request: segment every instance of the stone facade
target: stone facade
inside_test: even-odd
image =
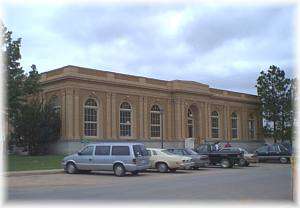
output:
[[[197,145],[205,140],[243,140],[248,141],[260,139],[262,123],[258,111],[258,98],[252,95],[211,88],[207,85],[191,81],[185,81],[179,80],[167,81],[97,70],[74,66],[67,66],[41,74],[44,91],[43,96],[48,100],[56,99],[56,107],[60,109],[62,128],[60,143],[66,143],[79,142],[83,139],[100,140],[139,140],[148,143],[158,144],[162,135],[167,145],[177,142],[181,145],[187,137],[194,137]],[[89,97],[96,102],[96,135],[86,135],[85,127],[87,112],[84,108]],[[130,104],[130,135],[120,136],[120,107],[123,102]],[[160,114],[159,136],[151,137],[151,109],[155,105],[164,111]],[[233,130],[232,116],[234,112],[238,116],[235,129],[237,138],[232,138]],[[217,126],[218,138],[212,138],[212,124]],[[211,115],[214,111],[218,113],[217,122],[213,124]]]

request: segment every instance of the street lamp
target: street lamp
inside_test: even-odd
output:
[[[164,110],[162,109],[160,109],[160,113],[161,125],[161,147],[163,150],[163,141],[164,143],[163,138],[163,116]]]

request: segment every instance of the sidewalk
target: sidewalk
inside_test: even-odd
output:
[[[18,171],[4,172],[4,176],[9,177],[14,176],[18,176],[35,175],[40,175],[55,174],[62,173],[65,171],[62,169],[53,169],[51,170],[39,170],[23,171]]]

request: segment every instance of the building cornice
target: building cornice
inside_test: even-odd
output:
[[[68,80],[74,81],[78,80],[97,83],[113,85],[114,86],[128,87],[132,87],[149,90],[157,90],[162,92],[171,93],[186,93],[190,94],[206,96],[213,99],[218,99],[230,101],[247,102],[247,103],[258,104],[259,101],[257,96],[244,93],[235,92],[231,91],[212,88],[208,85],[192,81],[176,80],[168,81],[144,77],[124,74],[81,67],[68,65],[63,67],[46,72],[42,73],[42,77],[41,80],[42,84],[46,86],[54,83],[59,81]]]

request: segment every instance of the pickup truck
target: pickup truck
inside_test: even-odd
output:
[[[203,155],[207,155],[209,158],[210,164],[215,165],[221,165],[221,167],[226,168],[231,168],[236,164],[240,164],[241,161],[239,160],[244,160],[244,158],[243,153],[239,151],[235,151],[225,152],[215,150],[214,146],[211,144],[203,144],[199,146],[194,150],[199,154]]]

